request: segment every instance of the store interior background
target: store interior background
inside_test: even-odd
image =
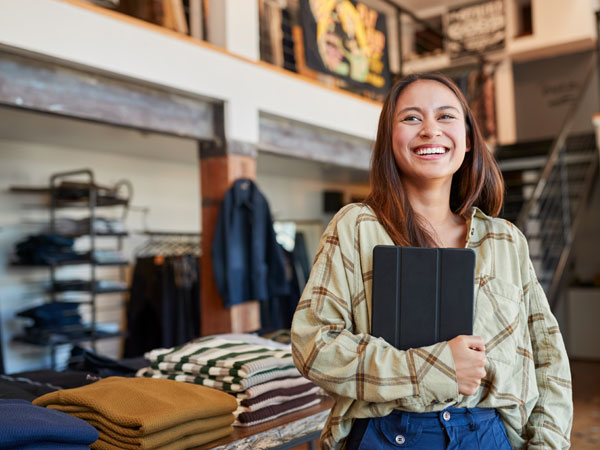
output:
[[[260,60],[258,0],[212,0],[206,44],[123,15],[82,0],[0,0],[0,58],[20,57],[87,73],[189,97],[193,101],[225,104],[225,135],[228,142],[249,144],[257,184],[268,200],[275,220],[296,221],[310,232],[308,247],[312,257],[316,249],[315,229],[323,229],[333,214],[323,210],[323,192],[338,191],[346,203],[364,197],[368,191],[368,148],[375,135],[380,104],[331,86],[331,82],[293,75]],[[130,235],[124,241],[124,252],[133,263],[136,251],[148,238],[140,231],[152,230],[202,232],[203,197],[198,138],[104,123],[93,117],[83,121],[60,109],[37,111],[35,107],[8,102],[4,96],[0,108],[0,327],[5,373],[12,373],[49,367],[50,357],[47,349],[13,341],[22,330],[23,322],[15,313],[44,301],[43,283],[48,277],[47,269],[10,266],[15,243],[42,229],[42,223],[48,220],[48,209],[37,195],[10,192],[12,186],[45,186],[52,173],[91,167],[99,184],[111,185],[124,178],[133,184],[133,201],[126,222]],[[597,15],[600,2],[593,0],[531,0],[533,35],[516,38],[511,14],[524,0],[506,0],[507,40],[504,50],[492,56],[495,60],[497,146],[553,138],[567,114],[590,57],[597,47]],[[600,185],[598,181],[575,241],[569,280],[556,313],[571,357],[592,363],[600,361],[600,333],[596,322],[600,312]],[[302,153],[306,147],[277,147],[268,136],[267,127],[271,118],[283,128],[291,123],[325,146]],[[594,133],[591,116],[600,112],[597,69],[585,102],[575,118],[574,130]],[[421,19],[445,14],[448,8],[470,2],[399,0],[395,3],[415,12]],[[403,72],[447,69],[450,61],[439,55],[404,62]],[[122,297],[116,295],[103,300],[99,320],[123,322]],[[349,162],[332,151],[325,136],[348,140],[358,151]],[[398,36],[393,6],[378,0],[363,0],[388,16],[389,36]],[[391,72],[399,72],[400,63],[398,39],[388,39]],[[118,359],[121,349],[120,339],[100,343],[100,352]],[[539,87],[564,86],[555,95]],[[59,353],[59,361],[68,358],[68,347]],[[83,269],[72,268],[68,274],[76,277]],[[575,280],[596,286],[576,286]],[[400,45],[409,46],[406,36]],[[101,269],[110,277],[111,269]]]

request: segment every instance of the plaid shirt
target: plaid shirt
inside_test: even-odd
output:
[[[486,374],[477,393],[471,396],[459,395],[453,359],[448,342],[402,351],[371,335],[372,250],[376,244],[393,245],[392,241],[370,208],[364,205],[354,204],[342,209],[332,220],[322,237],[310,278],[296,310],[292,327],[292,352],[295,364],[303,375],[332,395],[335,402],[322,434],[324,448],[341,448],[355,418],[384,416],[397,409],[415,412],[440,411],[449,406],[496,408],[501,416],[513,448],[568,448],[572,419],[572,397],[569,365],[561,334],[530,261],[527,243],[521,232],[507,221],[489,217],[475,207],[466,218],[469,229],[466,246],[476,252],[475,308],[474,334],[483,337],[486,349]]]

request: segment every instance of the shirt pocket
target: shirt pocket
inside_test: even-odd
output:
[[[514,362],[521,335],[524,318],[523,293],[520,287],[502,279],[484,277],[485,282],[479,287],[476,300],[474,328],[474,334],[483,338],[485,345],[486,356],[490,359],[510,364]]]

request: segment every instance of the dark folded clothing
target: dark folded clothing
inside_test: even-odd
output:
[[[56,386],[52,387],[48,385],[21,378],[19,378],[7,375],[0,375],[0,399],[20,399],[30,401],[42,395],[60,389]]]
[[[31,444],[6,447],[2,448],[5,450],[89,450],[89,445],[54,443],[50,442],[50,443],[38,442]]]
[[[40,328],[30,327],[24,335],[19,336],[19,340],[36,345],[43,345],[67,343],[74,340],[89,340],[92,336],[92,330],[90,326],[85,324],[77,324],[75,325],[69,325],[54,327]],[[96,327],[93,334],[97,338],[114,335],[114,333],[109,331],[101,330]]]
[[[16,316],[33,319],[35,328],[55,327],[63,325],[71,325],[81,323],[81,317],[78,310],[79,304],[74,302],[50,302],[18,312]]]
[[[98,431],[93,427],[84,421],[61,412],[37,406],[25,400],[12,400],[0,399],[0,448],[5,448],[31,446],[28,448],[42,448],[51,444],[58,448],[62,444],[89,445],[98,439]]]
[[[24,241],[16,244],[16,254],[20,263],[25,264],[40,265],[55,264],[62,261],[75,260],[81,257],[72,248],[74,243],[73,239],[57,235],[49,234],[40,234],[36,235],[30,236]]]
[[[148,365],[149,361],[142,357],[118,361],[98,354],[88,349],[78,346],[74,346],[71,351],[71,355],[68,362],[69,369],[88,372],[96,374],[103,378],[111,376],[115,376],[134,377],[138,370]]]
[[[91,190],[96,190],[98,205],[101,199],[111,199],[118,200],[119,198],[114,188],[109,187],[85,182],[64,181],[56,188],[55,195],[56,199],[69,200],[83,200],[88,199]]]
[[[16,373],[6,376],[18,380],[33,384],[37,384],[49,389],[49,392],[61,389],[65,389],[78,387],[90,384],[97,380],[97,377],[89,377],[87,372],[72,370],[58,371],[47,369],[41,369],[43,370],[28,371]]]
[[[42,248],[63,249],[69,249],[73,247],[74,241],[72,238],[53,234],[38,234],[29,236],[23,241],[16,245],[17,250],[21,249],[25,250]]]
[[[50,323],[35,323],[32,325],[25,327],[28,333],[45,333],[62,332],[70,328],[80,328],[83,326],[81,322],[81,317],[78,313],[77,315],[64,317],[56,320]]]

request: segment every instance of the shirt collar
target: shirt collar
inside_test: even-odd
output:
[[[252,201],[255,189],[255,186],[252,180],[243,178],[241,178],[236,180],[233,186],[234,199],[234,203],[236,207],[243,205],[245,205],[249,207],[252,206]]]
[[[474,206],[466,210],[462,216],[465,220],[467,226],[466,243],[468,243],[470,238],[475,235],[478,224],[483,220],[490,219],[482,210],[475,206]]]

